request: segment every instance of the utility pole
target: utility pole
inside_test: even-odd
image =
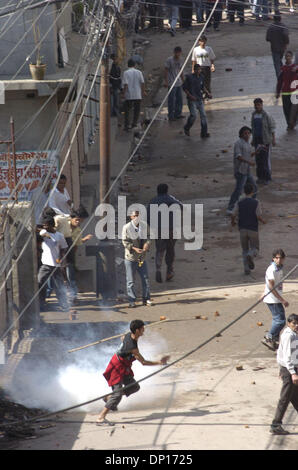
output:
[[[99,203],[109,203],[109,196],[106,196],[110,186],[110,150],[111,146],[110,137],[111,134],[110,129],[111,122],[110,115],[110,97],[109,74],[109,62],[106,52],[102,60],[100,82],[100,127],[99,136],[100,140],[99,149],[100,153],[99,198]],[[96,275],[96,287],[97,297],[99,292],[101,292],[102,298],[101,305],[107,305],[110,299],[115,299],[116,295],[115,282],[116,275],[115,272],[115,253],[113,241],[104,240],[98,244],[95,252],[96,256],[96,264],[97,268]]]
[[[110,98],[109,75],[109,61],[107,56],[105,55],[102,60],[101,70],[100,85],[100,133],[99,131],[100,143],[99,147],[100,155],[100,173],[99,182],[100,186],[99,191],[99,202],[109,202],[109,197],[105,198],[110,186],[110,146],[111,148],[110,139]]]

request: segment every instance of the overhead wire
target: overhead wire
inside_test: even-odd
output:
[[[196,39],[194,44],[187,57],[179,73],[168,92],[155,114],[145,132],[134,150],[124,166],[118,175],[116,179],[109,189],[104,198],[104,201],[110,193],[123,172],[137,151],[154,121],[159,113],[167,98],[169,94],[175,85],[176,82],[179,78],[182,73],[185,66],[201,34],[202,34],[208,23],[207,22],[200,33]],[[94,217],[94,214],[85,226],[82,231],[86,231],[85,230],[91,221]],[[76,243],[76,239],[71,246],[68,251],[70,251],[73,245]],[[214,3],[214,10],[215,10],[218,0]],[[68,252],[67,252],[65,256],[66,257]],[[28,307],[26,306],[24,310]],[[211,14],[209,18],[210,20]]]
[[[144,381],[147,380],[173,366],[189,357],[217,338],[222,336],[222,334],[238,322],[260,303],[264,300],[264,298],[276,289],[280,285],[298,268],[298,264],[296,264],[278,283],[257,301],[246,309],[232,321],[218,331],[195,347],[180,356],[175,360],[167,364],[163,365],[163,367],[145,376],[131,384],[122,387],[121,391],[124,392],[130,388],[136,383],[139,384]],[[118,392],[116,390],[84,402],[51,412],[42,414],[26,420],[25,423],[33,422],[48,418],[51,416],[67,412],[90,404],[108,397]],[[15,422],[2,424],[8,426],[14,424],[24,423],[24,421],[19,421]]]
[[[5,203],[8,203],[8,201],[11,200],[14,194],[14,192],[16,192],[18,188],[16,187],[10,196],[10,199]],[[32,164],[32,161],[31,163],[30,161],[31,165],[28,166],[30,167],[27,167],[26,171],[28,172]],[[21,229],[23,230],[24,228],[24,224]],[[20,181],[19,180],[18,185],[22,182]],[[80,95],[79,93],[79,97],[78,101],[80,99]],[[11,253],[7,255],[9,256],[8,257],[12,254]],[[98,32],[100,33],[100,27]],[[11,250],[12,253],[13,249],[13,247]],[[24,173],[23,176],[24,177],[25,177]],[[61,117],[61,112],[60,115]],[[60,141],[61,143],[61,138]],[[63,141],[62,144],[63,146]],[[45,184],[46,186],[46,181]],[[83,56],[84,58],[84,55]],[[66,99],[65,100],[66,102]],[[70,118],[71,120],[71,117]],[[57,185],[57,182],[56,183]]]
[[[245,1],[241,0],[227,0],[228,8],[230,4],[241,5],[245,8],[250,8],[253,10],[256,6],[253,1],[249,0]],[[160,9],[167,10],[169,6],[162,3],[153,3],[141,1],[139,5],[151,5],[155,7]],[[151,20],[149,19],[163,20],[167,19],[166,11],[163,16],[153,15],[152,16],[147,14],[143,10],[143,18]],[[214,10],[221,13],[226,12],[228,16],[232,12],[236,14],[237,10],[221,7]],[[293,30],[294,31],[298,30],[298,27],[291,26],[277,25],[279,27],[283,29]],[[175,5],[180,8],[195,10],[198,8],[196,7],[182,5]],[[261,14],[256,15],[252,10],[250,15],[245,15],[246,17],[249,16],[251,17],[262,16]],[[207,4],[212,2],[203,1],[202,9],[204,12]],[[262,10],[262,5],[258,7]],[[269,10],[268,11],[268,15],[270,15]],[[142,10],[140,14],[142,17]],[[269,5],[267,8],[269,9]]]
[[[76,79],[81,75],[80,64],[81,66],[81,61],[80,61],[77,66],[77,70],[73,78],[73,85],[74,87],[76,83]],[[62,115],[63,108],[61,107],[52,125],[52,129],[54,127],[55,129],[55,122],[57,122],[59,117],[63,116]],[[82,61],[86,61],[86,57],[87,49],[83,50],[82,51]],[[64,103],[66,103],[68,99],[70,94],[72,93],[72,89],[70,88],[68,93],[64,101]],[[27,167],[27,174],[36,159],[29,163],[31,163],[31,165]],[[8,200],[7,202],[6,200],[6,205],[12,200],[13,194],[13,192]],[[10,257],[14,247],[11,247],[11,252],[7,254],[9,258]],[[73,116],[69,116],[68,122],[70,122]],[[93,33],[91,29],[90,31],[90,38]],[[86,46],[84,47],[88,47],[88,41],[86,41]],[[23,175],[24,179],[26,175],[26,173],[25,172]],[[21,180],[17,183],[21,185]],[[78,102],[79,101],[79,97],[78,96],[77,101]],[[65,128],[69,128],[70,124],[67,125],[69,126]],[[22,231],[24,228],[24,226],[22,226]],[[2,268],[4,268],[3,263],[2,264]],[[57,129],[57,124],[56,126],[56,131]],[[53,131],[52,133],[52,138],[53,136]],[[83,80],[82,85],[84,82]],[[44,148],[41,149],[44,150]],[[58,130],[59,132],[59,127]],[[45,184],[46,186],[46,181]],[[14,203],[16,202],[15,200]]]

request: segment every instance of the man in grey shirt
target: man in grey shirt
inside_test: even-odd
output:
[[[254,189],[254,193],[253,197],[256,197],[257,188],[253,177],[250,172],[250,167],[255,165],[255,162],[253,158],[255,154],[252,152],[252,148],[249,142],[251,134],[251,130],[248,126],[243,126],[239,132],[239,137],[238,141],[234,144],[234,174],[236,181],[236,185],[234,191],[231,196],[228,207],[227,211],[227,215],[231,215],[235,205],[238,200],[243,192],[244,187],[247,182],[249,182],[253,185]]]
[[[182,113],[183,100],[182,93],[182,84],[184,80],[183,71],[180,76],[177,80],[173,88],[168,97],[168,115],[169,121],[174,121],[178,119],[183,118]],[[182,49],[178,45],[174,50],[173,56],[168,58],[165,63],[165,86],[170,89],[181,70],[183,65],[183,61],[181,59]]]

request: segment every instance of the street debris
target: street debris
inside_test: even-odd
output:
[[[41,414],[43,410],[35,409],[29,409],[22,405],[12,402],[4,393],[0,388],[0,448],[3,449],[7,448],[12,441],[22,439],[32,439],[37,438],[35,430],[27,421]]]

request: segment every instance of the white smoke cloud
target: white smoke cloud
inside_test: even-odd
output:
[[[46,361],[41,359],[39,355],[32,356],[28,355],[28,360],[23,363],[17,372],[17,376],[8,391],[13,400],[30,408],[38,408],[52,411],[56,411],[88,401],[112,391],[102,374],[111,358],[121,343],[120,337],[119,340],[92,347],[82,351],[65,355],[66,360],[61,359],[58,363],[53,364],[51,360]],[[124,396],[118,408],[121,411],[152,408],[156,404],[161,405],[167,401],[167,391],[160,386],[160,374],[142,382],[140,391],[128,398]],[[143,357],[148,360],[159,360],[163,355],[168,354],[167,342],[154,328],[145,329],[145,335],[139,339],[139,349]],[[133,368],[136,380],[140,379],[145,376],[160,368],[160,366],[142,366],[138,361],[134,361]],[[101,401],[97,401],[77,409],[80,411],[91,412],[99,412],[105,404]],[[123,327],[115,334],[127,332],[127,328]],[[64,351],[68,350],[68,344],[63,344]]]

